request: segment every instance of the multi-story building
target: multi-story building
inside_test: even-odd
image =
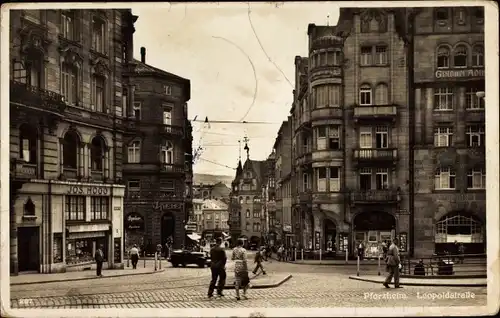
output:
[[[267,159],[267,178],[265,183],[263,186],[262,201],[264,202],[263,209],[263,232],[266,238],[266,242],[272,246],[276,245],[278,236],[277,235],[278,231],[277,230],[281,228],[280,224],[276,222],[276,193],[275,170],[276,154],[274,149]]]
[[[231,217],[230,224],[232,243],[234,244],[236,240],[240,238],[246,240],[246,244],[259,244],[263,241],[262,224],[263,211],[262,192],[262,186],[266,181],[267,165],[267,161],[250,160],[249,155],[249,149],[247,143],[244,148],[247,152],[247,159],[242,167],[240,159],[235,178],[232,183],[232,187],[230,207]]]
[[[276,157],[275,164],[274,177],[276,184],[276,210],[275,217],[276,223],[281,224],[281,228],[277,232],[280,241],[287,246],[291,246],[295,241],[294,236],[295,228],[292,224],[292,189],[293,185],[292,180],[292,132],[290,118],[288,120],[283,122],[278,132],[273,148]]]
[[[484,7],[449,7],[431,8],[414,8],[408,15],[410,43],[411,66],[413,70],[412,95],[414,113],[410,127],[413,134],[414,160],[411,169],[414,174],[414,232],[415,254],[426,254],[432,251],[440,252],[447,251],[454,242],[464,243],[467,253],[486,253],[486,204],[485,191],[486,185],[485,156],[485,104],[481,96],[476,94],[485,89],[484,67]]]
[[[296,219],[300,229],[299,240],[305,248],[324,249],[335,243],[338,252],[352,251],[361,240],[365,243],[367,256],[376,254],[381,241],[399,237],[402,252],[417,256],[448,250],[455,241],[463,243],[470,252],[484,252],[485,233],[484,102],[478,92],[484,91],[484,26],[483,7],[458,7],[454,8],[342,8],[338,24],[334,26],[309,25],[309,58],[295,57],[296,79],[291,117],[294,134],[292,148],[297,193],[295,197]]]
[[[219,233],[227,233],[229,230],[229,223],[228,225],[229,216],[228,205],[224,202],[219,200],[211,199],[203,200],[202,211],[202,217],[203,229],[202,233],[204,238],[215,237]]]
[[[224,200],[228,199],[230,194],[231,190],[227,185],[221,182],[214,184],[198,184],[193,186],[194,197],[200,199],[215,199]]]
[[[142,60],[131,59],[124,74],[123,89],[126,97],[124,101],[126,130],[123,145],[126,154],[123,165],[124,179],[127,187],[125,201],[125,220],[131,218],[143,224],[138,228],[131,228],[126,220],[126,247],[136,244],[143,245],[147,251],[154,250],[157,244],[165,245],[171,238],[174,248],[178,248],[184,243],[189,212],[192,208],[190,187],[192,178],[191,130],[187,118],[187,103],[190,98],[190,81],[178,76],[146,64],[146,50],[143,46],[140,51]]]
[[[196,232],[200,234],[201,233],[202,233],[204,229],[203,210],[203,199],[199,199],[195,198],[192,200],[194,215],[194,219],[196,223]]]
[[[123,109],[121,81],[124,63],[128,57],[125,49],[134,30],[133,23],[138,17],[131,15],[131,10],[10,10],[10,156],[11,160],[10,179],[10,206],[11,220],[10,229],[11,273],[16,275],[20,271],[36,271],[45,273],[83,269],[94,266],[94,253],[102,244],[106,268],[123,267],[123,202],[124,188],[122,184],[122,119],[127,111]]]

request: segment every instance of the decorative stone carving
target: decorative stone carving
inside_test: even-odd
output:
[[[59,50],[61,54],[62,62],[80,67],[82,64],[84,59],[83,58],[80,54],[76,48],[70,45],[68,45],[64,44],[60,46]]]
[[[98,58],[91,60],[91,65],[93,74],[105,77],[107,78],[110,72],[110,69],[107,63],[104,59],[98,57]]]
[[[30,58],[34,58],[42,56],[46,56],[47,51],[48,47],[51,42],[47,37],[46,32],[42,29],[34,27],[27,25],[20,31],[21,41],[21,54]]]

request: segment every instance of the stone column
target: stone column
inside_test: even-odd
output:
[[[92,166],[91,149],[89,144],[86,144],[86,154],[87,162],[86,167],[87,171],[86,173],[86,177],[90,179],[91,178]]]
[[[84,177],[85,175],[85,150],[86,144],[82,142],[81,142],[78,149],[78,155],[79,163],[78,161],[79,176]]]
[[[130,96],[129,100],[128,115],[129,118],[134,118],[134,110],[133,110],[135,98],[135,85],[132,85],[129,90],[129,96]]]
[[[105,180],[109,179],[110,157],[110,148],[106,146],[104,152],[104,162],[103,166],[104,168],[103,172],[103,176]]]

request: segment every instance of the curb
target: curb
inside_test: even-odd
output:
[[[289,274],[283,279],[276,283],[267,284],[255,285],[251,285],[253,286],[249,289],[262,289],[275,288],[280,286],[293,277],[291,274]],[[224,290],[231,290],[235,289],[235,286],[233,285],[226,285],[224,288]]]
[[[447,283],[442,284],[426,282],[419,283],[407,282],[400,282],[400,285],[413,286],[421,286],[442,287],[486,287],[488,283],[481,283],[469,284],[465,283],[461,284],[445,284]],[[378,284],[382,284],[383,282],[377,280],[353,276],[349,276],[349,279],[367,282],[377,283]],[[395,285],[392,282],[388,284],[391,285]]]
[[[97,279],[102,279],[120,277],[124,277],[142,275],[147,275],[160,273],[165,271],[165,269],[155,271],[151,272],[135,273],[116,275],[97,277],[91,276],[93,277],[86,277],[70,279],[48,280],[44,281],[30,282],[14,283],[10,283],[11,286],[24,285],[42,284],[49,283],[63,282],[76,281],[90,280]]]

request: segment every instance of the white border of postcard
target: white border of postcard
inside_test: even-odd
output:
[[[346,308],[238,308],[231,309],[223,308],[162,309],[143,308],[139,309],[61,309],[57,310],[43,309],[10,309],[10,300],[9,267],[9,109],[9,91],[8,87],[9,77],[9,9],[59,9],[64,7],[74,9],[109,8],[160,7],[167,8],[170,4],[166,2],[148,3],[46,3],[34,3],[4,4],[1,8],[1,106],[0,110],[1,146],[0,186],[1,194],[0,232],[1,238],[1,296],[2,314],[7,316],[34,317],[64,316],[79,317],[99,316],[136,317],[173,317],[256,316],[295,317],[368,316],[463,316],[493,314],[498,312],[500,299],[500,259],[499,186],[499,108],[498,83],[499,74],[498,55],[498,5],[491,1],[388,1],[358,2],[332,2],[332,6],[345,7],[399,7],[478,6],[485,5],[485,54],[487,67],[485,71],[486,81],[486,116],[491,120],[486,123],[487,175],[487,255],[487,282],[488,306],[456,307],[406,307]],[[231,6],[247,4],[217,2],[219,3],[188,3],[188,6]],[[282,6],[293,5],[308,5],[307,2],[281,2]],[[251,5],[270,5],[265,2],[257,3]],[[303,25],[304,30],[308,27]]]

